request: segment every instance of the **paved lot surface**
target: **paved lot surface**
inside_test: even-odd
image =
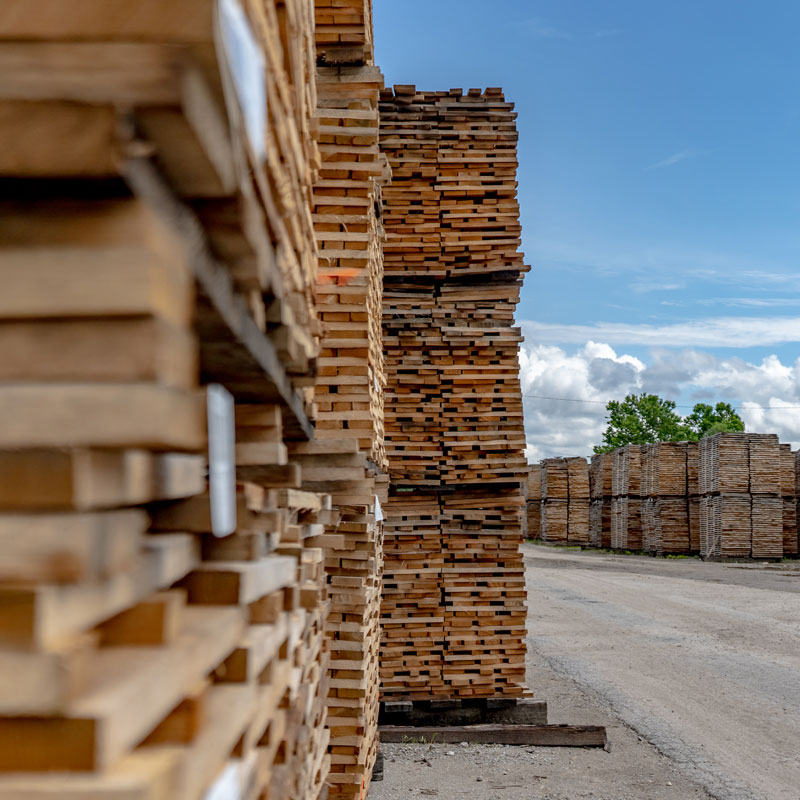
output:
[[[607,725],[611,751],[547,748],[521,748],[469,745],[386,745],[386,781],[375,784],[369,796],[375,800],[436,796],[443,798],[575,800],[658,800],[713,797],[728,800],[798,800],[800,796],[800,568],[792,562],[774,565],[708,564],[686,559],[669,560],[604,554],[525,545],[529,595],[529,641],[528,682],[538,696],[548,699],[551,721]]]

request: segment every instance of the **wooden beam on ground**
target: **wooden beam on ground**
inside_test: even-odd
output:
[[[455,726],[381,726],[379,730],[380,740],[385,743],[429,743],[434,741],[444,743],[458,743],[462,742],[519,745],[577,747],[605,747],[607,743],[606,729],[602,726],[548,725],[515,725],[491,724],[487,725]]]

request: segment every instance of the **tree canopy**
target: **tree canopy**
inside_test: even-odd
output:
[[[696,404],[691,413],[684,418],[677,413],[675,403],[653,394],[642,393],[638,395],[630,394],[622,401],[610,401],[607,405],[607,426],[603,433],[603,441],[593,449],[595,453],[607,452],[628,444],[643,444],[662,441],[692,441],[721,432],[744,430],[744,423],[730,404],[719,402],[714,407],[701,403]]]

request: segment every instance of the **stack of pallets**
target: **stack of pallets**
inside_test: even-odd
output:
[[[613,474],[613,453],[603,453],[592,455],[589,467],[590,495],[591,501],[590,510],[589,535],[591,547],[599,548],[611,548],[611,540],[612,508],[613,486],[612,482]]]
[[[699,488],[703,497],[701,503],[701,555],[705,558],[780,558],[783,553],[783,504],[781,480],[781,452],[777,436],[770,434],[726,433],[701,440],[699,450]]]
[[[360,797],[367,791],[377,751],[379,613],[383,531],[379,508],[386,491],[383,419],[384,364],[381,332],[383,264],[382,258],[381,187],[388,177],[386,158],[379,150],[378,101],[384,78],[372,61],[371,3],[323,0],[316,3],[317,89],[320,171],[313,188],[314,222],[319,250],[317,296],[322,335],[314,400],[317,442],[299,446],[297,454],[303,464],[305,487],[330,492],[339,520],[326,528],[326,558],[331,606],[328,630],[331,656],[328,708],[331,743],[330,797]]]
[[[613,549],[628,550],[642,550],[641,483],[640,445],[628,445],[617,449],[611,454],[612,462],[612,491],[611,528],[610,545]]]
[[[381,95],[381,148],[389,160],[393,181],[384,189],[384,348],[387,374],[385,434],[392,492],[386,508],[382,664],[382,689],[384,698],[465,698],[521,695],[524,691],[524,595],[522,558],[519,550],[525,506],[520,484],[527,479],[517,352],[522,337],[512,321],[524,271],[516,195],[516,134],[513,109],[499,90],[420,92],[412,86],[399,86]]]

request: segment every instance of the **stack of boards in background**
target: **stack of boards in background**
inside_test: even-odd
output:
[[[785,493],[791,491],[791,452],[779,444],[778,437],[771,434],[725,433],[701,440],[699,450],[699,489],[701,496],[700,531],[700,553],[705,558],[780,558],[785,553],[794,555],[797,551],[796,513],[792,516],[793,498]]]
[[[642,445],[631,445],[592,457],[589,469],[590,496],[589,546],[645,552],[657,555],[701,555],[704,559],[747,558],[775,558],[798,555],[798,490],[800,486],[800,457],[773,434],[723,433],[694,442],[664,442]],[[572,490],[567,465],[584,459],[548,459],[530,467],[529,488],[529,509],[534,497],[530,487],[541,485],[541,540],[563,544],[576,541],[568,531],[566,505]]]
[[[540,464],[535,464],[530,466],[528,478],[528,491],[526,499],[527,511],[527,539],[541,539],[541,517],[542,485],[541,468]]]
[[[512,324],[524,272],[516,194],[517,136],[513,108],[499,89],[422,92],[411,86],[398,86],[381,94],[381,147],[392,169],[392,181],[384,190],[385,227],[383,325],[386,372],[385,434],[392,493],[386,506],[381,661],[383,699],[517,697],[524,694],[525,588],[520,546],[525,503],[520,484],[527,479],[518,356],[521,334]]]
[[[641,464],[640,445],[629,445],[615,449],[612,454],[612,505],[610,541],[612,549],[637,551],[642,548]]]
[[[657,555],[672,554],[697,554],[700,550],[699,505],[698,488],[698,442],[661,442],[641,446],[641,491],[642,497],[643,551]]]
[[[543,460],[538,467],[540,471],[541,500],[540,509],[540,534],[543,541],[550,543],[589,544],[590,496],[590,482],[588,464],[584,458],[554,458]]]
[[[613,507],[613,453],[593,454],[590,461],[589,470],[590,494],[589,539],[590,546],[596,548],[611,548],[611,531]]]
[[[0,107],[0,174],[6,199],[0,219],[0,350],[0,537],[4,550],[0,587],[0,798],[200,798],[218,793],[246,798],[364,797],[377,745],[381,528],[378,497],[386,492],[382,405],[380,188],[388,173],[378,147],[377,97],[383,80],[372,62],[371,5],[364,0],[228,0],[12,1],[0,7]],[[209,487],[206,384],[221,384],[236,402],[229,502],[236,510],[235,531],[221,529]]]

